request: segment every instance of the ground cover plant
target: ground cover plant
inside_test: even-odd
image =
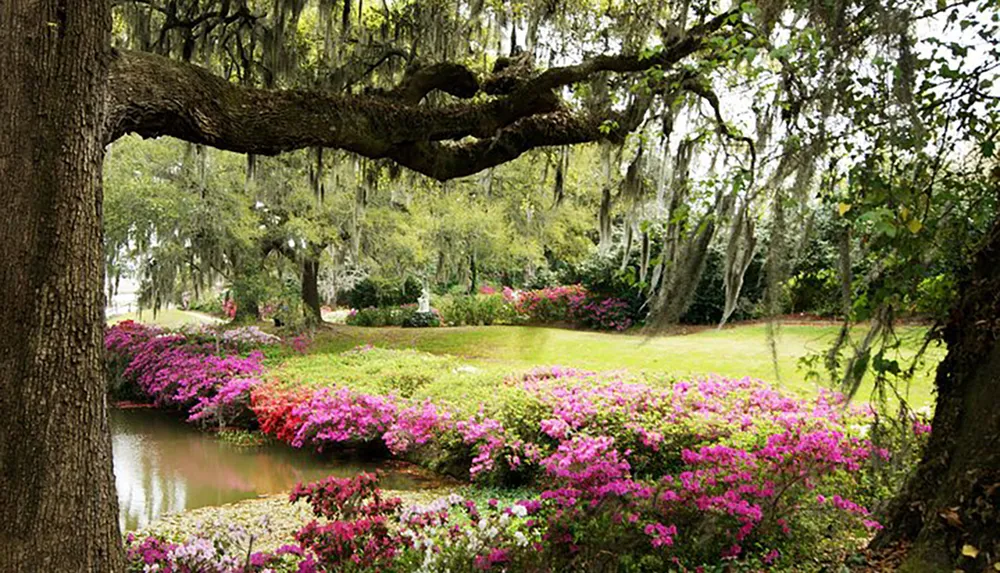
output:
[[[799,366],[803,357],[827,348],[838,335],[839,327],[828,323],[792,323],[779,324],[774,355],[768,353],[768,327],[764,324],[751,324],[722,329],[706,328],[681,330],[672,336],[647,336],[540,327],[514,326],[470,327],[419,330],[330,327],[317,331],[308,353],[283,361],[282,371],[309,368],[311,363],[324,360],[326,356],[368,344],[381,348],[421,350],[436,355],[460,356],[467,364],[483,369],[494,369],[500,366],[525,370],[536,366],[567,364],[598,371],[625,368],[633,372],[667,373],[676,377],[692,377],[715,373],[730,377],[748,376],[779,382],[785,388],[803,396],[813,395],[822,384]],[[943,355],[943,348],[932,343],[909,386],[908,400],[917,408],[932,404],[931,390],[934,370]],[[901,342],[897,358],[903,364],[920,349],[927,328],[920,326],[903,326],[896,329]],[[863,401],[871,396],[871,380],[870,376],[856,395]],[[863,325],[855,330],[855,336],[863,336],[865,329]]]
[[[284,551],[262,554],[204,535],[185,540],[148,538],[129,541],[129,556],[136,569],[156,565],[179,572],[197,562],[205,570],[416,570],[591,570],[611,566],[634,571],[686,570],[701,566],[809,570],[840,561],[880,526],[871,514],[912,464],[916,450],[895,448],[893,440],[873,444],[866,436],[874,415],[870,408],[844,405],[842,396],[825,392],[808,399],[792,396],[756,379],[713,377],[690,379],[549,367],[513,374],[468,370],[456,358],[363,346],[327,357],[313,372],[296,370],[297,380],[278,369],[263,373],[262,349],[277,343],[250,331],[211,335],[219,345],[208,345],[205,332],[179,333],[125,323],[110,328],[106,341],[112,364],[151,401],[186,412],[196,422],[207,409],[215,412],[212,422],[255,427],[290,446],[325,451],[353,447],[411,459],[441,470],[462,471],[474,484],[524,487],[525,498],[513,504],[476,503],[461,497],[445,498],[425,508],[406,508],[380,494],[374,476],[330,480],[298,488],[291,497],[308,499],[320,520],[303,527]],[[462,404],[435,399],[436,386],[465,378],[471,386],[493,379],[485,394],[468,394]],[[926,420],[916,419],[892,438],[913,443],[927,438]],[[197,373],[180,383],[180,373]]]

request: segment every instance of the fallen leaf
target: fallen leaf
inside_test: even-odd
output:
[[[975,547],[966,543],[962,548],[962,555],[972,558],[976,558],[979,554],[979,550]]]
[[[956,510],[958,508],[949,508],[939,513],[939,517],[940,517],[949,525],[956,528],[961,528],[963,525],[961,519]]]

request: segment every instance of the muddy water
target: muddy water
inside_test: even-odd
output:
[[[234,446],[154,409],[110,409],[115,476],[120,508],[119,520],[124,531],[143,527],[162,515],[205,506],[219,505],[267,494],[287,492],[297,483],[312,481],[332,475],[343,477],[383,469],[385,487],[395,489],[417,489],[439,486],[440,482],[428,476],[396,467],[391,469],[378,463],[353,460],[330,460],[280,444],[249,448]]]

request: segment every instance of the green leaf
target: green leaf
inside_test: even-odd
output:
[[[980,147],[982,153],[985,157],[989,158],[994,156],[995,148],[995,141],[991,139],[981,142]]]

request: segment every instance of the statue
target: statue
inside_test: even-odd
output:
[[[428,288],[426,282],[424,282],[421,296],[418,299],[418,313],[427,313],[431,312],[430,307],[430,293]]]

